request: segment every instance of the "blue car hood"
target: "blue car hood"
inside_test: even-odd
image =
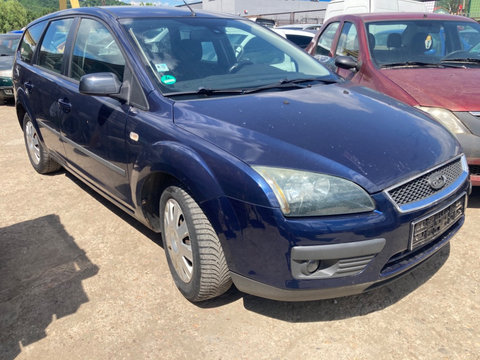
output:
[[[179,101],[174,104],[174,121],[180,127],[208,141],[249,164],[290,168],[324,173],[349,179],[359,184],[371,193],[375,193],[448,160],[462,152],[459,144],[447,130],[415,109],[366,88],[343,84],[334,84],[294,90],[267,92],[238,96],[206,98],[195,100]]]

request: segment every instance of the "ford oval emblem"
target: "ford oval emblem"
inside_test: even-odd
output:
[[[430,186],[433,190],[439,190],[445,186],[447,180],[445,175],[435,174],[434,174],[429,177],[428,177],[427,181]]]

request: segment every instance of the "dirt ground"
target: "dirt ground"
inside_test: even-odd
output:
[[[247,359],[480,359],[480,188],[470,198],[465,225],[447,247],[409,274],[388,286],[363,295],[315,302],[289,303],[271,301],[244,294],[233,288],[219,299],[196,305],[186,301],[177,290],[170,276],[159,236],[151,232],[65,172],[44,176],[37,174],[29,163],[13,106],[0,106],[0,167],[2,171],[0,185],[0,359]]]

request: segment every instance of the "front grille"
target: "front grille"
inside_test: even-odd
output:
[[[388,191],[389,195],[396,204],[400,206],[422,200],[431,196],[443,190],[457,180],[461,175],[463,171],[461,157],[452,162],[423,175]],[[433,175],[436,176],[444,176],[445,180],[445,185],[436,191],[428,182],[429,177]]]
[[[480,175],[480,165],[469,165],[470,174],[475,175]]]

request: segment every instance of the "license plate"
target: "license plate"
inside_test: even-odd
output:
[[[13,95],[13,91],[9,89],[5,89],[4,92],[6,95]]]
[[[466,197],[464,194],[463,196],[444,208],[429,216],[418,221],[412,223],[412,228],[409,249],[413,250],[432,241],[441,235],[458,220],[462,217],[465,211],[466,201]]]

